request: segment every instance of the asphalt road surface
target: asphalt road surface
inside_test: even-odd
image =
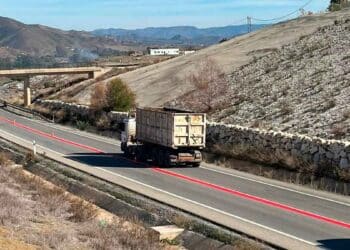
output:
[[[0,108],[0,136],[18,141],[28,145],[34,140],[38,146],[65,159],[101,174],[106,174],[119,185],[117,179],[121,178],[144,188],[138,188],[141,195],[148,189],[153,189],[152,194],[144,194],[176,206],[183,206],[181,208],[222,225],[231,227],[285,248],[302,249],[322,248],[329,249],[350,249],[350,199],[347,197],[330,194],[262,178],[205,164],[198,168],[174,168],[166,169],[154,166],[150,166],[125,159],[121,154],[119,141],[105,138],[61,126],[24,118],[4,110]]]

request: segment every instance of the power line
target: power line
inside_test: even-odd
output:
[[[248,32],[249,34],[252,30],[252,18],[248,16],[247,19]]]
[[[231,25],[238,24],[242,24],[245,20],[246,22],[246,18],[242,18],[244,19],[237,20],[233,22],[231,22]]]
[[[252,17],[251,19],[256,21],[263,22],[271,22],[281,20],[293,15],[297,13],[302,9],[309,5],[313,0],[310,0],[296,10],[283,16],[271,19],[260,19]]]

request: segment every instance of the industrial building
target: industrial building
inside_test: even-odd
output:
[[[149,54],[155,56],[164,55],[175,56],[180,55],[180,49],[178,48],[166,48],[162,49],[151,49],[149,50]]]

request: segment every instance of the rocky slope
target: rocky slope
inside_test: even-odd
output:
[[[350,17],[341,18],[332,25],[320,28],[313,34],[302,37],[297,41],[285,46],[265,56],[253,59],[251,63],[236,70],[230,75],[230,81],[232,85],[232,100],[229,107],[214,114],[215,120],[239,125],[294,132],[331,139],[350,139]]]

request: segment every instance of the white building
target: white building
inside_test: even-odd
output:
[[[156,56],[165,55],[175,56],[180,54],[180,49],[178,48],[166,48],[164,49],[150,49],[150,55]]]
[[[184,55],[187,55],[192,54],[196,52],[195,50],[187,50],[189,51],[184,51]]]

